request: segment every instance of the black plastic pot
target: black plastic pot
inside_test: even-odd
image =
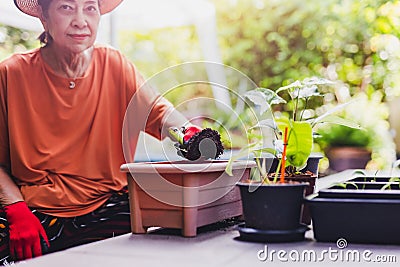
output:
[[[314,193],[315,185],[317,177],[316,175],[307,176],[305,175],[299,175],[297,176],[284,178],[288,181],[297,182],[306,184],[305,192],[305,196],[308,196]],[[308,225],[312,224],[311,223],[311,216],[309,208],[306,202],[303,203],[301,223]]]
[[[243,207],[243,213],[246,227],[263,230],[291,230],[299,227],[302,210],[302,206],[304,199],[304,192],[307,184],[301,183],[279,184],[266,184],[260,185],[245,183],[238,183],[237,186],[239,186]]]
[[[314,175],[305,176],[289,177],[286,180],[303,183],[308,183],[305,192],[305,197],[314,193],[315,185],[316,180],[318,176],[318,172],[319,168],[318,168],[320,160],[323,156],[318,153],[314,153],[310,155],[307,161],[307,164],[305,168],[301,170],[302,173],[306,173],[308,171],[314,174]],[[260,158],[260,162],[265,166],[265,170],[269,173],[273,173],[276,172],[279,161],[276,158],[271,156],[272,157],[266,157]],[[301,222],[304,224],[309,225],[311,224],[311,217],[309,208],[306,204],[303,206],[303,210]]]
[[[390,244],[400,244],[400,235],[396,234],[400,223],[400,192],[398,183],[391,183],[391,190],[381,190],[382,186],[385,185],[389,178],[367,178],[361,177],[349,181],[345,187],[335,186],[322,190],[318,194],[308,197],[306,201],[310,207],[313,224],[314,237],[317,241],[328,242],[335,242],[340,238],[345,238],[348,242],[355,243]]]

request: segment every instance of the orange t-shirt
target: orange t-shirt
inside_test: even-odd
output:
[[[60,77],[44,62],[39,49],[30,52],[14,55],[0,63],[0,165],[7,167],[20,188],[27,205],[44,213],[64,217],[79,216],[90,212],[102,205],[114,190],[120,190],[127,184],[126,175],[120,172],[120,165],[125,163],[122,145],[122,131],[125,112],[133,95],[137,96],[131,105],[137,105],[137,112],[130,116],[130,120],[135,120],[130,127],[129,136],[129,152],[135,151],[140,129],[160,139],[162,119],[171,106],[168,101],[159,101],[159,95],[150,88],[138,89],[145,82],[134,66],[119,52],[112,48],[96,47],[93,54],[93,59],[84,76],[75,80],[76,85],[74,89],[69,88],[71,79]]]

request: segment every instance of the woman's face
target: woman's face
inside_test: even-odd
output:
[[[41,20],[46,31],[50,34],[53,39],[53,45],[61,49],[77,53],[81,52],[92,46],[95,42],[100,18],[99,0],[52,0],[49,6],[49,10],[43,14]]]

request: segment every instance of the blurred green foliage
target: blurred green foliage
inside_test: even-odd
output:
[[[184,62],[200,60],[202,56],[199,42],[196,33],[196,28],[192,25],[187,26],[175,27],[149,30],[147,31],[128,31],[119,33],[119,48],[138,68],[145,76],[149,77],[156,74],[164,69]]]
[[[276,0],[213,0],[218,10],[218,24],[224,63],[240,69],[261,86],[268,88],[278,88],[289,83],[294,80],[316,75],[343,82],[352,95],[360,91],[371,92],[375,90],[389,90],[399,86],[392,80],[388,79],[388,75],[396,75],[400,68],[399,59],[399,49],[400,1],[374,0],[355,1],[351,0],[327,0],[323,1],[311,0],[293,0],[284,2]]]
[[[12,27],[7,26],[0,24],[0,61],[13,53],[18,52],[22,52],[39,46],[39,42],[36,39],[38,35],[29,31],[19,29]]]
[[[340,147],[344,146],[359,147],[368,147],[371,141],[372,135],[368,130],[364,129],[361,130],[340,125],[330,125],[330,127],[325,128],[317,133],[321,136],[315,139],[321,146],[326,148],[329,147]]]

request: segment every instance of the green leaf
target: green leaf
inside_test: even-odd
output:
[[[270,110],[271,105],[283,103],[286,103],[286,101],[275,93],[275,92],[269,89],[265,88],[256,88],[256,89],[246,92],[244,96],[250,100],[255,105],[260,107],[260,115],[261,115],[267,111]]]
[[[184,141],[183,137],[184,135],[181,131],[181,130],[176,127],[170,127],[168,130],[170,135],[174,138],[174,141],[176,141],[180,143],[181,144],[183,144],[183,139]]]
[[[333,185],[336,186],[340,187],[344,189],[346,189],[347,184],[345,183],[338,183]]]
[[[252,151],[262,153],[267,153],[271,154],[275,156],[277,153],[276,149],[268,147],[264,147],[264,148],[255,149]]]
[[[260,108],[260,115],[261,115],[270,109],[270,105],[268,103],[265,95],[260,91],[256,90],[251,90],[253,91],[248,91],[244,96],[254,103],[254,105],[259,106]]]
[[[340,125],[345,126],[347,127],[361,130],[362,128],[359,124],[351,120],[340,117],[336,115],[331,115],[324,117],[319,120],[318,123],[327,123]],[[307,122],[311,122],[311,124],[315,124],[315,120],[310,120]]]
[[[272,119],[265,119],[260,121],[255,125],[248,129],[261,128],[259,127],[270,128],[276,130],[277,130],[277,126],[274,120]]]
[[[270,105],[283,104],[287,103],[287,101],[279,96],[277,93],[270,89],[266,88],[261,88],[261,87],[256,89],[264,94],[266,102]]]
[[[385,190],[389,189],[390,191],[392,183],[400,183],[400,178],[398,177],[391,177],[387,183],[381,188],[381,190]]]
[[[330,85],[334,84],[334,82],[330,80],[324,78],[318,77],[308,77],[310,78],[305,78],[302,83],[303,83],[304,86],[317,85]]]
[[[276,93],[278,94],[280,92],[288,90],[295,88],[300,88],[302,87],[302,83],[300,81],[296,80],[296,81],[286,86],[281,87],[277,89]]]
[[[360,170],[357,170],[353,171],[351,175],[352,179],[355,178],[362,176],[360,177],[366,177],[366,173],[364,171]]]
[[[232,172],[233,162],[241,158],[246,157],[248,158],[250,154],[253,150],[258,144],[259,143],[253,143],[249,144],[240,150],[235,154],[228,160],[228,163],[225,169],[225,171],[229,176],[233,176],[233,170]]]
[[[288,142],[286,150],[286,154],[287,160],[288,165],[295,166],[296,168],[300,168],[304,167],[312,150],[313,142],[312,129],[310,124],[306,122],[302,121],[292,121],[287,118],[283,117],[278,119],[277,122],[278,127],[283,133],[286,126],[288,129]]]
[[[297,98],[302,99],[309,98],[313,96],[321,96],[321,95],[318,91],[318,87],[315,85],[309,85],[311,86],[306,86],[302,88],[298,88],[296,89],[292,92],[290,94],[292,98],[293,99]]]
[[[343,109],[348,105],[354,102],[356,100],[352,100],[352,101],[347,102],[336,106],[328,111],[322,115],[314,119],[312,123],[312,127],[313,127],[317,124],[324,120],[326,117],[330,116],[335,113]]]
[[[345,182],[341,183],[338,183],[334,185],[336,186],[344,188],[342,189],[347,189],[348,184],[349,185],[353,185],[356,189],[359,189],[357,184],[353,182]]]
[[[288,91],[292,99],[302,99],[309,98],[315,96],[321,96],[321,95],[318,91],[318,85],[322,85],[335,84],[331,81],[323,78],[315,77],[311,77],[309,78],[305,78],[302,82],[298,81],[298,80],[286,86],[278,88],[279,89],[275,92],[278,93],[284,91]]]

